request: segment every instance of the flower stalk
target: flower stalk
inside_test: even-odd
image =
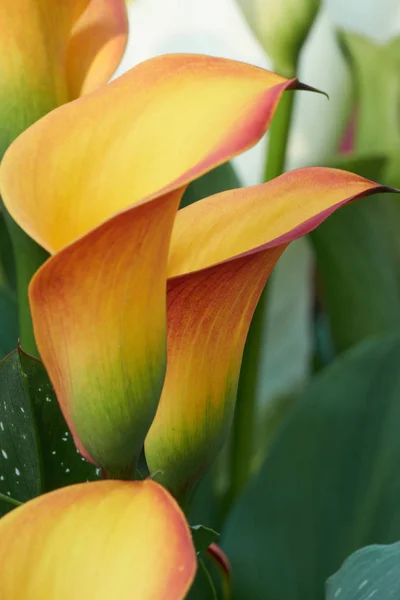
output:
[[[260,379],[260,372],[263,367],[262,360],[262,351],[268,301],[268,294],[269,284],[267,283],[258,304],[251,323],[245,346],[239,380],[234,420],[232,430],[230,457],[230,480],[227,495],[227,506],[231,505],[250,477],[253,452],[254,430],[256,420],[258,383]],[[291,125],[294,101],[294,91],[287,90],[283,95],[271,125],[270,130],[264,175],[264,182],[270,181],[284,172],[287,147]]]

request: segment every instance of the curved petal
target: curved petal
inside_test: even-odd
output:
[[[0,111],[0,158],[11,141],[32,123],[57,106],[68,100],[65,77],[64,57],[70,32],[76,19],[85,7],[89,0],[65,0],[58,2],[51,0],[2,0],[0,11],[0,29],[2,49],[0,57],[0,82],[1,88]]]
[[[196,569],[196,557],[189,530],[183,514],[177,504],[162,487],[152,481],[136,482],[103,481],[94,483],[76,485],[39,497],[16,509],[0,520],[0,558],[2,573],[0,580],[0,597],[4,600],[87,600],[108,600],[113,597],[122,600],[179,600],[184,598],[193,580]]]
[[[173,222],[182,194],[182,189],[148,202],[138,204],[113,218],[48,260],[33,278],[30,287],[30,301],[37,345],[54,387],[61,407],[79,449],[86,458],[99,465],[113,478],[131,478],[148,429],[155,414],[164,381],[166,360],[165,293],[168,249]]]
[[[229,60],[197,55],[165,55],[142,63],[115,81],[93,93],[57,109],[32,126],[12,144],[1,163],[0,186],[4,201],[11,215],[26,232],[51,253],[60,250],[115,214],[149,195],[166,190],[167,186],[179,187],[255,144],[264,133],[273,115],[280,97],[286,88],[300,87],[296,80],[288,80],[262,69]],[[23,168],[24,177],[19,176]]]
[[[87,8],[73,28],[67,52],[67,59],[66,63],[69,94],[70,99],[89,93],[108,81],[116,69],[124,53],[128,37],[128,23],[125,0],[91,0]]]
[[[388,189],[349,173],[326,168],[307,168],[288,173],[266,184],[250,188],[230,191],[210,197],[179,211],[172,237],[170,254],[167,310],[168,320],[168,367],[160,404],[145,442],[146,457],[151,471],[161,473],[157,478],[178,496],[185,495],[215,457],[225,439],[233,414],[241,359],[248,328],[260,294],[276,262],[289,242],[309,232],[343,204],[357,198]]]
[[[58,250],[69,244],[42,268],[32,281],[30,296],[37,345],[78,446],[84,454],[114,476],[125,477],[130,475],[159,400],[165,367],[165,289],[168,246],[174,213],[186,183],[256,141],[265,129],[284,89],[297,83],[240,63],[207,57],[178,55],[161,57],[144,63],[111,85],[53,112],[22,135],[7,152],[1,167],[1,186],[6,204],[20,225],[50,250]],[[127,212],[113,217],[119,210],[131,207]],[[24,164],[24,177],[20,178],[20,166]],[[140,200],[156,190],[146,201]]]

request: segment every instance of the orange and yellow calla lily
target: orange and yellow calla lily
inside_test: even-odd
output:
[[[203,173],[253,145],[264,134],[284,89],[298,87],[298,82],[240,63],[197,55],[169,55],[143,63],[106,87],[57,109],[35,124],[14,142],[4,157],[1,168],[1,193],[11,215],[28,234],[54,255],[37,274],[31,286],[31,303],[38,346],[79,449],[88,458],[120,477],[130,476],[157,408],[164,380],[166,364],[166,285],[169,242],[180,199],[188,183]],[[25,177],[20,176],[22,164]]]
[[[57,106],[88,92],[107,82],[120,62],[127,40],[127,20],[125,0],[64,0],[57,2],[53,0],[2,0],[0,10],[0,29],[2,50],[0,58],[0,82],[1,90],[0,109],[0,157],[11,141],[29,125]]]
[[[233,416],[243,349],[252,317],[262,291],[277,261],[290,242],[308,233],[344,204],[367,195],[385,191],[384,187],[345,171],[318,167],[300,169],[285,174],[265,184],[248,188],[228,191],[205,199],[178,212],[175,222],[171,241],[168,268],[168,369],[158,410],[145,442],[146,458],[151,471],[160,473],[159,479],[179,497],[185,496],[212,462],[226,440]]]
[[[0,596],[1,600],[108,600],[115,597],[121,600],[180,600],[185,598],[193,580],[197,566],[196,555],[188,525],[180,508],[164,488],[148,479],[142,482],[104,481],[67,487],[37,498],[18,508],[0,520],[0,561],[1,565]]]
[[[283,91],[303,87],[297,82],[243,63],[196,55],[170,55],[144,62],[111,84],[52,112],[21,135],[7,151],[1,167],[0,184],[6,207],[22,228],[53,255],[31,280],[30,297],[37,344],[56,391],[61,406],[81,453],[115,477],[131,477],[145,438],[146,455],[151,471],[161,471],[160,480],[178,496],[187,492],[214,457],[223,442],[232,419],[238,375],[244,342],[255,305],[271,270],[289,242],[305,234],[345,202],[385,189],[356,175],[329,169],[301,169],[258,187],[221,193],[177,213],[180,200],[188,182],[255,144],[266,131]]]

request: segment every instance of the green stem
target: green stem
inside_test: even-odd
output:
[[[269,181],[283,173],[285,166],[286,151],[290,128],[293,110],[293,106],[295,93],[289,90],[284,93],[270,127],[269,141],[264,174],[264,180]]]
[[[266,303],[267,288],[265,288],[255,311],[247,338],[242,361],[232,433],[230,464],[230,487],[227,499],[229,506],[240,492],[247,481],[250,473],[253,450],[253,434],[255,417],[257,384],[259,373],[259,358],[262,341],[264,310]]]
[[[1,493],[0,494],[0,500],[1,500],[15,507],[21,506],[23,503],[16,500],[8,496]]]
[[[262,294],[251,323],[245,347],[239,381],[237,397],[231,442],[230,467],[230,482],[227,497],[228,506],[232,503],[248,480],[251,473],[251,465],[254,449],[253,444],[256,413],[257,388],[261,370],[265,368],[261,361],[262,347],[265,342],[265,336],[264,332],[268,299],[268,287],[267,285]],[[271,124],[265,172],[265,181],[269,181],[284,172],[287,145],[293,109],[294,92],[286,91],[283,95],[276,113]]]
[[[41,247],[20,228],[6,211],[3,206],[7,228],[13,245],[15,263],[17,286],[18,311],[20,343],[24,351],[34,356],[38,356],[38,353],[33,331],[33,327],[28,296],[28,286],[34,274],[50,255]]]
[[[199,558],[199,565],[202,569],[205,575],[206,579],[209,584],[211,591],[213,599],[214,600],[218,600],[217,594],[214,583],[210,574],[203,560],[204,559]]]

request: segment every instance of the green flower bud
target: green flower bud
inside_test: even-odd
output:
[[[266,52],[273,61],[275,70],[287,77],[294,76],[300,51],[311,27],[320,5],[320,0],[237,0],[251,28]]]

